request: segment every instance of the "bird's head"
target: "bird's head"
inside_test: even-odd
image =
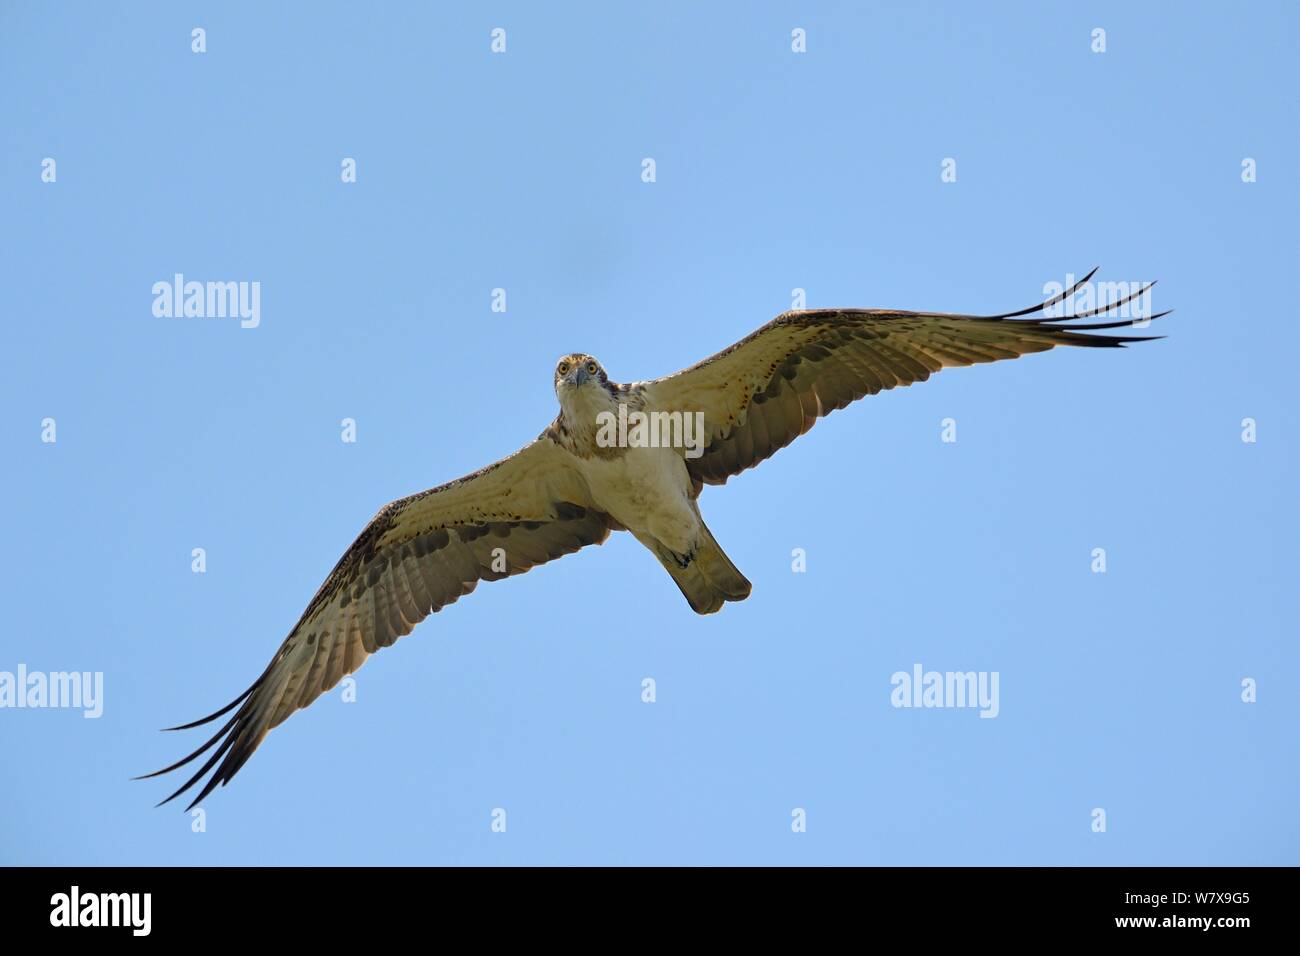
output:
[[[554,386],[562,404],[568,399],[578,398],[591,390],[607,391],[608,378],[601,364],[592,356],[582,353],[573,353],[559,358],[555,369]]]
[[[572,353],[559,359],[555,368],[554,385],[564,419],[570,428],[593,432],[601,414],[607,412],[617,414],[619,386],[611,382],[601,364],[593,357],[584,353]]]

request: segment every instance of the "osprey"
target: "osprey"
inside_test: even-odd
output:
[[[500,580],[606,539],[612,531],[628,531],[654,554],[696,613],[708,614],[750,595],[751,584],[722,550],[702,518],[698,500],[704,485],[717,485],[766,459],[810,429],[818,419],[866,395],[919,382],[944,368],[1010,359],[1059,346],[1114,347],[1158,337],[1081,334],[1137,324],[1139,318],[1066,326],[1057,323],[1106,314],[1147,292],[1149,285],[1104,307],[1060,317],[1053,310],[1090,281],[1095,269],[1075,285],[1037,306],[999,315],[981,316],[883,310],[829,309],[787,312],[727,349],[681,372],[651,381],[617,385],[596,358],[580,352],[561,357],[553,372],[560,413],[537,439],[516,453],[468,476],[390,503],[380,510],[334,567],[261,676],[243,694],[214,714],[170,730],[190,729],[235,712],[200,749],[148,778],[175,770],[217,747],[197,772],[162,803],[187,791],[216,766],[190,808],[237,773],[269,731],[360,667],[369,655],[407,634],[425,617],[474,590],[479,581]]]

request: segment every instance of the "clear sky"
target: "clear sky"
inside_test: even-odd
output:
[[[0,6],[0,259],[3,275],[1,671],[103,673],[102,717],[71,709],[0,709],[0,862],[53,864],[428,863],[1294,864],[1300,861],[1296,634],[1297,320],[1285,303],[1297,263],[1296,5],[1144,4],[546,4],[4,4]],[[928,383],[864,400],[700,502],[714,534],[755,586],[750,600],[698,618],[648,552],[627,535],[464,598],[364,665],[350,703],[336,689],[274,731],[232,784],[203,801],[205,831],[175,804],[153,810],[171,782],[127,779],[171,762],[205,738],[156,730],[212,712],[258,676],[334,562],[381,504],[491,463],[534,437],[554,416],[553,361],[571,349],[593,352],[619,381],[665,375],[734,342],[806,294],[807,305],[1001,312],[1096,264],[1110,281],[1153,280],[1164,340],[1123,350],[1069,350],[940,374]],[[153,284],[186,279],[260,283],[260,322],[155,316]],[[922,669],[998,674],[999,710],[892,707],[892,674]]]

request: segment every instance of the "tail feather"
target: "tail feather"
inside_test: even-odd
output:
[[[716,612],[728,601],[741,601],[751,593],[751,584],[729,559],[706,526],[701,525],[702,533],[693,554],[680,555],[658,542],[653,542],[652,549],[697,614],[708,614]]]

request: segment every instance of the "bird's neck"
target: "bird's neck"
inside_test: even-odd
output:
[[[636,396],[617,388],[592,387],[569,394],[561,401],[561,412],[556,424],[560,440],[573,454],[583,458],[598,457],[607,458],[620,456],[626,449],[598,441],[603,422],[617,422],[621,405],[626,405],[628,410],[641,407]]]

